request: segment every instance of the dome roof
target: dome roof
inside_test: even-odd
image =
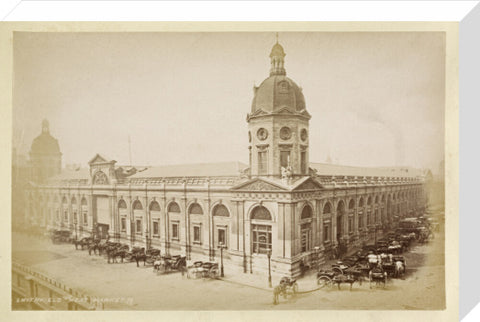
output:
[[[287,109],[291,112],[297,113],[305,110],[305,100],[301,88],[291,79],[283,75],[273,75],[264,80],[260,85],[261,86],[255,88],[255,93],[252,104],[252,114],[260,110],[264,112],[271,113],[279,112],[282,110]]]
[[[30,153],[33,154],[61,154],[59,146],[57,139],[53,138],[49,133],[44,132],[34,139],[32,144]]]
[[[47,120],[43,120],[42,125],[42,133],[37,137],[33,140],[30,152],[30,154],[61,154],[59,145],[57,139],[51,136],[49,132],[49,124]]]

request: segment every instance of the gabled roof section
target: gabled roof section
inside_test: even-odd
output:
[[[88,163],[89,165],[94,164],[100,164],[113,163],[117,162],[114,160],[110,160],[107,158],[97,153]]]
[[[323,187],[320,183],[311,177],[306,177],[294,183],[293,188],[292,186],[292,191],[312,190],[316,190],[324,188]]]
[[[249,180],[231,188],[231,190],[240,191],[263,191],[261,192],[270,191],[290,191],[289,187],[277,182],[274,182],[264,178],[255,178],[250,180]]]

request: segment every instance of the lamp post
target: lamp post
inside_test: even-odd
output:
[[[316,271],[318,271],[319,267],[319,260],[320,248],[319,246],[315,246],[314,248],[315,258],[315,263]]]
[[[74,224],[75,230],[75,241],[79,240],[78,239],[77,230],[77,223],[75,220]]]
[[[268,264],[268,273],[269,271],[268,280],[268,285],[271,289],[272,285],[271,272],[271,258],[272,252],[270,248],[267,250]]]
[[[148,228],[147,227],[145,231],[146,243],[146,250],[148,251],[150,248],[150,241]]]
[[[221,253],[221,271],[220,276],[223,277],[224,277],[224,273],[223,256],[223,249],[227,248],[226,247],[226,245],[225,245],[221,242],[218,247],[220,249]]]

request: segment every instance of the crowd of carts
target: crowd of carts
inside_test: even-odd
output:
[[[385,234],[383,238],[378,239],[375,244],[365,245],[356,254],[345,257],[328,268],[318,269],[316,277],[317,289],[330,288],[336,285],[339,290],[342,284],[350,284],[350,291],[354,283],[361,284],[368,281],[370,288],[379,287],[385,288],[389,279],[394,278],[401,278],[405,276],[407,264],[403,254],[411,248],[413,242],[424,243],[433,238],[434,232],[438,231],[438,224],[412,218],[401,222],[399,227],[393,232]],[[134,247],[130,248],[128,245],[103,239],[96,239],[89,237],[84,237],[80,239],[72,238],[69,230],[51,230],[49,234],[53,243],[73,243],[76,249],[87,250],[90,255],[104,256],[108,263],[136,262],[138,268],[143,261],[143,266],[151,265],[157,274],[179,271],[188,278],[195,279],[199,278],[208,279],[215,279],[219,277],[219,266],[217,262],[203,261],[196,261],[187,266],[186,256],[168,254],[162,255],[160,250],[155,248]],[[295,296],[298,292],[298,285],[295,279],[283,277],[278,285],[273,288],[274,304],[278,303],[279,298],[282,294],[285,298],[289,295]]]
[[[351,291],[354,283],[361,285],[365,282],[369,284],[370,289],[377,288],[386,288],[389,280],[395,278],[404,278],[407,270],[407,265],[404,254],[411,249],[413,243],[423,244],[434,238],[434,232],[438,231],[438,223],[429,223],[422,219],[418,220],[412,218],[404,221],[402,225],[393,232],[386,233],[383,238],[378,239],[375,244],[365,245],[354,255],[347,256],[336,262],[328,268],[321,268],[317,270],[316,279],[317,284],[314,290],[325,289],[333,289],[335,285],[341,290],[341,284],[349,284]],[[298,293],[298,286],[296,280],[283,277],[273,291],[273,303],[278,305],[281,294],[285,299],[290,295],[294,298]]]
[[[378,240],[376,244],[366,245],[354,255],[348,256],[337,262],[327,269],[320,269],[317,273],[317,283],[319,288],[330,288],[336,284],[339,290],[341,284],[350,284],[350,290],[356,281],[360,286],[364,282],[368,282],[370,288],[377,287],[385,288],[389,279],[394,278],[404,278],[407,268],[407,264],[403,254],[409,250],[413,242],[424,243],[433,237],[433,233],[430,229],[423,226],[417,226],[418,227],[401,228],[387,234],[382,238]]]
[[[88,250],[89,255],[95,255],[104,257],[108,263],[124,263],[135,262],[138,268],[143,261],[143,266],[152,266],[155,273],[162,274],[173,272],[180,272],[188,278],[195,279],[200,278],[207,279],[205,278],[215,279],[219,277],[219,266],[217,262],[205,261],[196,261],[187,266],[186,256],[180,255],[161,254],[160,249],[154,248],[145,249],[145,247],[134,247],[130,248],[127,244],[89,237],[85,237],[78,239],[72,238],[70,230],[66,230],[52,229],[49,233],[52,242],[56,244],[61,243],[72,243],[77,250]]]

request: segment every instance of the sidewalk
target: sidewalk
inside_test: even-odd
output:
[[[222,281],[235,284],[254,288],[266,291],[271,292],[275,286],[279,284],[281,276],[272,276],[272,285],[271,289],[268,285],[268,275],[265,276],[257,274],[243,273],[238,273],[236,274],[228,275],[218,278]],[[317,290],[316,274],[316,270],[310,270],[305,273],[303,277],[297,278],[298,289],[299,293],[309,292]]]

